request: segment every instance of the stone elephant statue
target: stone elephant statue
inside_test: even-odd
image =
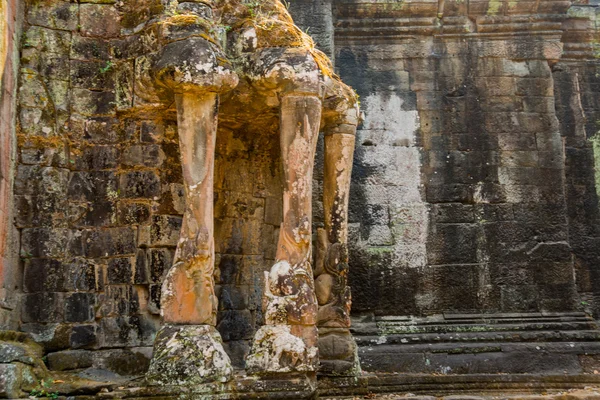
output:
[[[340,340],[348,341],[350,297],[346,277],[348,252],[338,249],[346,246],[348,197],[356,128],[360,120],[357,95],[335,75],[330,60],[315,47],[311,38],[295,26],[286,8],[277,0],[224,0],[186,1],[164,0],[164,13],[149,23],[147,39],[148,52],[142,89],[149,103],[175,104],[186,202],[181,231],[173,265],[167,273],[162,287],[161,312],[165,324],[157,336],[154,354],[148,375],[149,381],[158,384],[181,383],[181,371],[185,371],[187,384],[231,379],[232,369],[216,329],[217,301],[213,276],[215,255],[213,214],[215,147],[218,125],[227,125],[234,129],[241,127],[255,135],[277,134],[271,140],[279,140],[283,170],[283,217],[277,245],[276,263],[266,275],[264,303],[266,324],[259,329],[247,361],[248,370],[259,375],[294,371],[315,372],[318,367],[318,325],[327,336],[339,334]],[[325,134],[325,174],[324,189],[325,227],[319,234],[319,253],[315,270],[311,267],[312,217],[311,202],[314,159],[319,131]],[[341,362],[338,372],[356,371],[355,352],[340,359],[326,351],[332,361]],[[289,345],[295,348],[294,357],[282,357]],[[319,306],[327,312],[320,319]]]

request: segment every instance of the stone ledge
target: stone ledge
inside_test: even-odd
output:
[[[336,34],[373,35],[387,33],[408,33],[426,35],[433,33],[440,34],[449,31],[456,33],[472,34],[477,33],[500,34],[498,35],[522,32],[532,34],[546,34],[550,32],[561,32],[567,16],[559,15],[537,15],[535,16],[491,17],[483,16],[477,17],[474,21],[467,16],[439,19],[435,17],[411,18],[387,18],[369,17],[362,19],[357,19],[354,15],[350,18],[340,18],[336,24]]]
[[[486,395],[482,395],[479,393],[468,393],[456,395],[456,394],[442,397],[423,395],[416,395],[411,393],[405,394],[385,394],[370,396],[373,400],[496,400],[500,399],[505,400],[582,400],[600,400],[600,389],[596,388],[581,389],[562,391],[555,393],[534,394],[504,393],[497,393]],[[327,397],[322,400],[332,400],[340,397]]]
[[[224,384],[218,383],[209,383],[197,386],[186,387],[182,386],[166,386],[154,387],[140,386],[140,382],[132,382],[129,387],[121,388],[116,388],[112,391],[104,391],[97,394],[95,398],[102,399],[126,398],[131,399],[157,398],[164,399],[224,399],[313,399],[317,388],[313,379],[303,374],[288,374],[284,377],[276,378],[260,377],[250,377],[238,372],[230,382]]]
[[[488,9],[487,1],[478,2],[473,0],[455,3],[431,1],[406,0],[401,3],[382,1],[374,2],[352,1],[337,1],[335,9],[335,36],[366,36],[373,37],[405,35],[436,35],[448,33],[459,34],[479,34],[484,33],[500,35],[515,33],[525,33],[529,35],[546,35],[552,32],[562,32],[562,25],[566,18],[570,3],[563,1],[546,0],[536,5],[531,1],[528,6],[523,7],[521,2],[511,2],[512,6],[505,7],[505,3],[495,9],[491,2]]]
[[[407,340],[409,335],[418,335],[435,334],[436,342],[459,338],[465,340],[471,336],[503,341],[503,336],[510,332],[505,340],[538,340],[535,335],[539,334],[546,338],[542,332],[560,332],[562,336],[557,336],[558,339],[570,340],[577,339],[578,333],[587,332],[582,338],[597,339],[600,332],[597,322],[583,313],[573,312],[571,313],[516,313],[508,314],[504,313],[492,314],[441,314],[428,317],[390,316],[375,317],[367,315],[353,318],[351,331],[357,339],[364,336],[377,335],[397,335],[406,334]],[[526,331],[528,336],[523,335]]]
[[[121,383],[112,385],[105,383],[103,387],[97,386],[88,390],[56,387],[55,390],[62,395],[71,395],[73,400],[104,399],[208,399],[212,400],[247,399],[314,399],[317,394],[321,399],[335,398],[342,396],[363,396],[367,395],[371,398],[389,399],[385,396],[373,397],[375,393],[384,394],[395,394],[391,399],[409,398],[415,400],[431,400],[444,395],[446,400],[487,400],[490,396],[518,400],[538,400],[571,399],[571,397],[562,397],[560,392],[585,389],[591,386],[600,386],[600,375],[564,375],[544,376],[536,374],[527,375],[511,374],[502,375],[496,374],[456,375],[437,376],[421,374],[404,374],[366,373],[357,378],[320,378],[316,386],[313,379],[298,375],[284,379],[258,379],[239,374],[228,384],[210,384],[194,387],[168,386],[158,387],[143,387],[143,381],[133,381],[128,384]],[[594,397],[574,397],[573,399],[585,398],[589,399]]]
[[[559,375],[545,376],[537,374],[493,374],[449,375],[439,376],[420,374],[366,374],[356,379],[319,379],[319,396],[345,396],[352,395],[356,396],[377,393],[401,393],[424,394],[435,396],[439,396],[474,393],[498,396],[503,393],[537,394],[572,389],[583,389],[590,386],[598,386],[600,382],[600,375]]]
[[[600,331],[596,321],[581,313],[566,313],[463,314],[445,314],[421,318],[402,316],[368,317],[354,318],[352,331],[358,347],[362,367],[369,371],[434,374],[479,374],[496,373],[519,374],[542,374],[549,375],[562,373],[575,375],[600,369]]]

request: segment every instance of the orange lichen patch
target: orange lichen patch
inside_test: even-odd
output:
[[[204,31],[204,32],[197,34],[201,37],[218,46],[219,45],[218,40],[211,36],[217,32],[217,27],[213,21],[202,18],[196,15],[190,14],[179,14],[177,15],[170,16],[161,22],[161,24],[171,26],[179,26],[194,25]]]
[[[135,105],[132,109],[120,110],[117,114],[120,119],[130,118],[153,120],[158,116],[168,119],[176,120],[176,115],[173,108],[174,100],[170,103],[160,104],[155,104]]]
[[[316,48],[314,41],[308,34],[295,25],[292,18],[287,9],[280,1],[250,0],[241,2],[234,0],[225,0],[218,6],[224,22],[236,28],[251,26],[255,28],[259,48],[276,47],[299,47],[308,50],[324,75],[330,77],[335,77],[333,67],[328,57]]]
[[[339,77],[339,76],[334,74],[331,78],[336,83],[328,85],[328,88],[331,93],[337,97],[345,99],[350,105],[354,105],[359,104],[358,94],[349,86],[343,83]],[[330,60],[327,58],[328,62]],[[325,55],[322,56],[326,57]]]
[[[49,148],[60,148],[65,146],[65,140],[63,137],[59,136],[43,137],[45,136],[29,136],[22,133],[18,133],[17,136],[18,147]]]
[[[170,323],[191,324],[203,324],[216,325],[215,304],[215,294],[212,286],[207,284],[207,279],[211,279],[209,272],[212,269],[210,265],[214,260],[193,259],[185,264],[180,264],[173,267],[166,278],[168,291],[161,304],[163,314],[165,321]]]
[[[170,126],[165,128],[164,137],[164,142],[167,143],[179,143],[179,139],[177,130],[172,126]]]
[[[162,22],[165,24],[174,25],[180,25],[201,24],[203,22],[208,25],[211,25],[207,21],[195,15],[189,14],[182,14],[178,15],[171,16]]]
[[[254,27],[257,32],[258,48],[275,47],[299,47],[308,50],[315,60],[321,71],[325,76],[332,77],[334,74],[332,65],[328,57],[316,48],[314,41],[308,34],[304,32],[291,21],[284,18],[283,20],[271,17],[268,15],[261,15],[249,21]]]
[[[119,3],[118,8],[121,12],[121,23],[123,27],[131,29],[147,21],[160,14],[165,10],[160,0],[128,0]]]
[[[199,36],[212,43],[216,45],[220,45],[219,44],[214,38],[213,39],[210,35],[203,33],[199,35]]]

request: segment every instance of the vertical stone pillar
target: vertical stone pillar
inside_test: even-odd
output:
[[[350,323],[351,294],[348,285],[348,250],[347,246],[348,230],[348,209],[350,181],[355,143],[355,136],[357,121],[357,108],[350,108],[337,124],[325,126],[325,165],[323,189],[323,199],[325,219],[325,228],[318,231],[317,259],[315,271],[315,287],[319,308],[318,314],[320,374],[352,376],[361,372],[357,354],[357,347],[349,331]]]
[[[8,231],[9,224],[8,211],[9,198],[10,194],[9,186],[9,169],[11,142],[11,137],[9,136],[10,130],[3,129],[0,133],[0,291],[4,291],[4,283],[5,255],[7,251]],[[0,85],[2,84],[4,75],[5,63],[7,56],[7,48],[6,44],[7,40],[6,23],[7,18],[6,11],[6,0],[0,0]],[[9,116],[0,114],[0,122],[4,122]],[[9,100],[1,95],[2,103]]]
[[[321,102],[318,97],[290,94],[281,97],[280,126],[282,158],[284,170],[283,221],[281,227],[277,253],[277,262],[265,276],[265,293],[263,299],[263,308],[265,312],[265,325],[259,329],[255,337],[252,350],[247,359],[247,368],[249,372],[257,374],[296,372],[317,372],[317,332],[316,325],[317,303],[314,291],[313,273],[310,261],[311,256],[312,216],[312,174],[321,114]]]
[[[600,14],[596,1],[589,1],[589,5],[584,2],[573,2],[567,12],[567,17],[562,24],[563,34],[562,38],[563,48],[561,59],[552,69],[552,75],[554,87],[554,99],[553,106],[556,111],[564,150],[564,158],[553,158],[564,163],[566,212],[569,229],[568,239],[573,259],[575,282],[581,308],[596,318],[600,316],[600,231],[594,227],[600,226],[600,133],[596,122],[600,119],[600,102],[595,87],[599,81],[598,70],[600,66],[600,58],[598,54],[600,35]],[[595,173],[586,173],[582,171],[595,171]]]
[[[174,264],[164,279],[161,302],[161,311],[165,323],[178,324],[189,324],[216,325],[217,300],[214,290],[214,250],[213,185],[218,103],[217,93],[208,93],[201,95],[194,93],[176,94],[180,152],[182,164],[186,204],[180,237],[174,259]]]
[[[153,357],[147,377],[151,383],[188,385],[216,381],[227,381],[233,372],[230,360],[224,350],[220,335],[216,330],[217,299],[214,289],[214,244],[213,191],[214,163],[218,113],[218,94],[188,92],[176,94],[179,139],[186,201],[182,227],[173,265],[166,275],[162,288],[161,311],[165,324],[157,334]]]
[[[0,83],[3,76],[5,62],[7,57],[8,52],[7,47],[8,37],[8,33],[6,23],[9,19],[9,17],[7,14],[7,5],[6,0],[0,0],[0,63]]]
[[[225,382],[231,378],[233,371],[230,360],[223,347],[221,337],[216,328],[217,300],[213,275],[214,267],[214,217],[213,212],[215,151],[219,106],[219,94],[235,88],[239,78],[226,60],[224,52],[199,22],[213,12],[205,4],[196,6],[187,2],[175,2],[169,5],[178,8],[165,16],[161,30],[162,41],[166,42],[152,68],[152,74],[157,84],[175,95],[177,111],[179,141],[186,203],[181,230],[173,265],[164,278],[161,291],[161,312],[164,324],[156,336],[153,356],[146,378],[151,385],[197,385],[215,381]]]
[[[18,68],[14,58],[19,57],[18,46],[20,39],[23,11],[23,4],[15,0],[0,0],[0,329],[15,329],[19,326],[18,317],[18,291],[20,286],[21,276],[18,255],[18,246],[19,235],[13,223],[15,216],[13,193],[13,177],[15,173],[16,119],[16,85]]]

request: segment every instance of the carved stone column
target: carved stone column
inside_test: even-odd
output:
[[[277,262],[265,276],[265,294],[263,300],[263,308],[265,312],[265,326],[261,327],[255,337],[252,350],[247,359],[248,372],[261,374],[291,372],[315,372],[317,368],[317,333],[316,324],[317,304],[315,295],[312,269],[310,263],[311,254],[312,212],[311,196],[313,166],[322,108],[320,98],[313,96],[290,94],[282,97],[280,114],[281,146],[285,181],[283,200],[283,222],[281,226],[277,255]]]
[[[348,209],[350,181],[355,143],[355,133],[358,120],[358,111],[356,107],[351,107],[333,124],[329,124],[324,127],[325,135],[325,163],[323,197],[325,220],[325,229],[318,229],[317,258],[315,272],[315,288],[319,306],[318,316],[319,340],[320,374],[353,376],[361,372],[357,354],[357,347],[349,331],[350,323],[351,294],[348,285],[348,250],[347,246],[348,226]]]
[[[194,37],[170,43],[165,46],[154,69],[157,82],[174,92],[177,107],[178,129],[186,204],[181,232],[173,265],[163,281],[161,296],[161,313],[165,324],[157,334],[153,356],[147,376],[148,382],[152,384],[179,385],[195,385],[209,382],[229,380],[233,372],[230,360],[224,350],[221,338],[215,327],[216,323],[217,299],[214,289],[214,249],[213,182],[218,113],[219,93],[230,89],[236,85],[238,80],[236,73],[220,63],[220,49],[202,38]]]
[[[161,303],[161,310],[165,322],[177,324],[197,324],[216,325],[217,300],[214,291],[214,258],[213,183],[217,120],[218,98],[216,93],[184,93],[176,95],[178,121],[179,141],[183,172],[186,203],[180,237],[174,259],[174,264],[166,276],[163,287]]]
[[[186,202],[182,227],[173,265],[162,283],[161,312],[165,324],[157,335],[153,359],[147,377],[157,383],[175,384],[196,383],[218,380],[227,381],[233,372],[228,355],[224,351],[220,336],[216,329],[217,298],[214,291],[214,254],[213,187],[214,163],[218,110],[218,97],[216,93],[176,93],[179,138]]]

